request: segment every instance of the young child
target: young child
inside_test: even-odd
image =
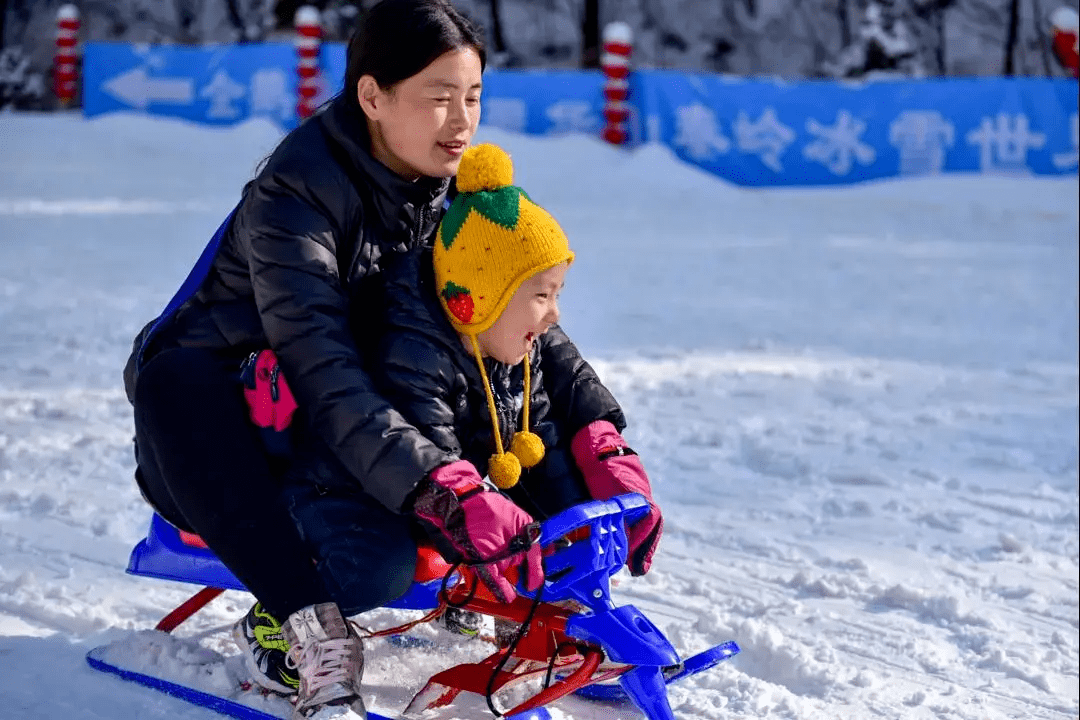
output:
[[[414,427],[448,459],[417,481],[404,463],[379,491],[405,498],[393,513],[368,491],[333,484],[332,458],[317,453],[296,458],[284,496],[331,601],[314,609],[337,619],[378,607],[408,591],[415,570],[417,532],[428,535],[448,562],[466,562],[497,599],[510,603],[517,593],[503,573],[517,566],[528,590],[537,590],[544,578],[535,522],[584,501],[637,491],[649,499],[652,511],[629,529],[629,571],[636,576],[648,571],[663,526],[642,464],[619,433],[623,413],[612,399],[602,414],[583,420],[572,412],[574,395],[599,391],[573,378],[595,377],[563,332],[546,332],[559,321],[558,296],[574,254],[557,222],[512,183],[512,166],[505,152],[490,144],[465,150],[457,174],[458,194],[441,222],[433,248],[407,250],[382,259],[384,315],[377,341],[366,343],[374,382],[396,414],[387,434]],[[289,632],[298,622],[290,618],[283,637],[291,655],[320,647]],[[567,358],[577,358],[578,371],[570,374],[558,371]],[[343,642],[359,646],[360,639],[346,628]]]
[[[558,352],[547,344],[547,330],[559,321],[558,297],[574,255],[563,230],[552,217],[512,183],[513,168],[508,154],[491,144],[472,147],[463,156],[457,176],[458,194],[443,218],[433,249],[408,253],[387,271],[387,323],[379,347],[374,376],[384,394],[405,419],[444,451],[461,459],[432,473],[432,482],[417,495],[414,511],[448,559],[455,560],[463,554],[453,535],[429,509],[447,490],[458,496],[486,489],[484,474],[530,518],[543,519],[588,499],[606,499],[625,492],[639,492],[649,499],[652,511],[629,530],[629,571],[638,576],[648,571],[663,525],[641,462],[610,419],[595,420],[581,427],[552,412],[548,394],[561,392],[545,374],[541,359]]]

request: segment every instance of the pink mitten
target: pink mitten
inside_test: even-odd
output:
[[[618,495],[632,492],[641,494],[650,502],[649,513],[628,528],[629,554],[627,564],[632,575],[641,576],[649,570],[663,527],[662,513],[652,498],[651,485],[639,458],[609,421],[597,420],[580,429],[571,442],[571,450],[593,499],[606,500]]]
[[[449,561],[467,563],[495,596],[503,602],[511,602],[517,594],[513,586],[503,575],[508,568],[523,565],[521,574],[526,580],[526,587],[531,591],[538,589],[544,580],[538,525],[531,516],[498,491],[487,488],[472,463],[462,460],[438,468],[430,473],[430,482],[425,483],[418,494],[413,506],[414,515],[425,525],[441,553]]]

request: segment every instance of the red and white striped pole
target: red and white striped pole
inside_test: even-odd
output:
[[[297,94],[297,115],[302,120],[312,115],[316,108],[316,101],[318,93],[319,55],[321,40],[320,12],[313,6],[305,5],[298,8],[294,17],[294,22],[296,33],[295,43],[298,57],[297,73],[298,77]]]
[[[627,125],[630,113],[628,104],[630,63],[632,48],[632,31],[629,25],[623,22],[613,22],[606,25],[602,34],[602,44],[601,67],[605,80],[603,90],[605,101],[603,114],[606,122],[602,134],[603,140],[616,145],[624,144],[628,138]]]
[[[61,106],[66,108],[75,101],[78,78],[77,66],[78,38],[80,23],[78,8],[72,4],[65,4],[58,9],[56,19],[57,28],[56,33],[53,80],[54,93]]]

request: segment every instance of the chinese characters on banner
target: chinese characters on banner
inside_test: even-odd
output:
[[[839,184],[886,177],[934,175],[949,172],[1012,174],[1062,174],[1077,171],[1077,83],[1046,79],[917,80],[860,85],[820,82],[780,83],[643,71],[636,75],[637,100],[648,107],[648,140],[666,143],[684,160],[743,185]]]
[[[648,141],[668,144],[683,160],[742,185],[814,185],[848,183],[878,178],[952,173],[1066,174],[1078,171],[1077,84],[1073,81],[1029,78],[912,80],[857,84],[816,81],[785,83],[700,74],[638,70],[630,76],[630,145]],[[126,110],[179,117],[201,123],[230,124],[261,116],[286,129],[296,125],[295,54],[289,43],[203,48],[157,47],[88,43],[85,50],[83,103],[86,115]],[[485,74],[483,124],[534,135],[598,134],[603,126],[602,76],[594,71],[490,71]],[[343,46],[326,43],[321,58],[320,103],[340,88],[345,64]]]

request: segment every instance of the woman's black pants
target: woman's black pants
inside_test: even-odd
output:
[[[272,468],[257,429],[250,421],[237,371],[207,350],[185,348],[165,351],[152,358],[140,374],[134,395],[137,477],[144,496],[165,519],[181,528],[198,534],[236,576],[275,617],[282,621],[295,610],[331,599],[283,498],[281,477]]]

